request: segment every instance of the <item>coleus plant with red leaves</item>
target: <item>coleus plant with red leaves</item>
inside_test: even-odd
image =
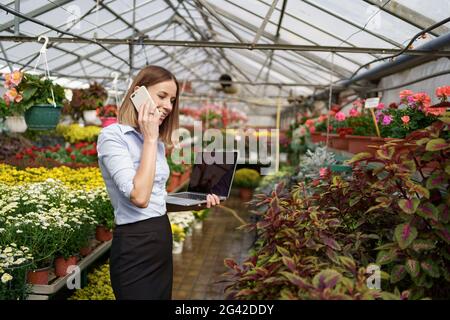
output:
[[[231,283],[226,290],[229,298],[242,299],[395,299],[448,298],[450,277],[450,225],[448,185],[450,174],[449,115],[425,129],[414,132],[404,140],[393,140],[378,149],[375,155],[363,153],[357,155],[349,162],[354,166],[351,178],[329,173],[316,185],[302,183],[287,191],[281,183],[270,197],[262,196],[253,201],[262,220],[244,227],[256,231],[259,238],[249,257],[241,266],[231,259],[226,259],[225,263],[230,269],[228,275]],[[366,269],[372,263],[380,268],[383,279],[380,290],[368,289]]]

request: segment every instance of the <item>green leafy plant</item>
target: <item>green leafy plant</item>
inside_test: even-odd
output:
[[[238,187],[244,188],[248,188],[252,189],[256,188],[259,184],[261,177],[258,171],[257,171],[253,169],[244,168],[237,170],[235,174],[233,184]]]
[[[49,79],[44,78],[44,76],[34,75],[27,73],[23,73],[19,71],[15,71],[10,74],[5,74],[5,87],[8,89],[3,96],[3,102],[6,106],[5,115],[23,115],[26,110],[35,105],[42,104],[54,104],[62,106],[65,101],[66,102],[64,88],[54,83]]]
[[[260,218],[257,222],[247,225],[244,229],[256,231],[258,239],[248,259],[239,265],[231,259],[224,260],[230,270],[228,274],[232,282],[227,288],[228,297],[239,299],[402,299],[443,298],[450,296],[448,287],[450,266],[449,207],[448,182],[450,175],[449,115],[427,128],[413,133],[404,140],[393,140],[378,149],[375,156],[368,153],[357,154],[350,162],[353,166],[352,176],[343,176],[329,172],[317,182],[300,183],[287,192],[280,183],[271,195],[256,195],[256,211]],[[366,269],[374,263],[381,268],[382,286],[380,290],[368,289]]]

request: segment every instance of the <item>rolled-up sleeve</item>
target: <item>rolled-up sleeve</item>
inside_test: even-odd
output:
[[[125,143],[117,133],[113,132],[103,131],[98,138],[97,147],[98,157],[99,161],[107,171],[111,177],[111,178],[117,187],[124,196],[129,199],[134,186],[133,181],[136,173],[131,156]]]

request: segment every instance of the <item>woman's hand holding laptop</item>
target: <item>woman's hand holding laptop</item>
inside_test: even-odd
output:
[[[212,206],[218,205],[220,204],[220,200],[218,196],[214,194],[208,194],[207,197],[207,208],[210,208]]]

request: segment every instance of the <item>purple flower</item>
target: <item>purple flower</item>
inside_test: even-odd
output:
[[[377,110],[375,113],[376,118],[379,123],[381,117],[383,114],[384,113],[380,110]]]
[[[384,115],[382,123],[384,125],[389,125],[392,121],[392,117],[389,115]]]

